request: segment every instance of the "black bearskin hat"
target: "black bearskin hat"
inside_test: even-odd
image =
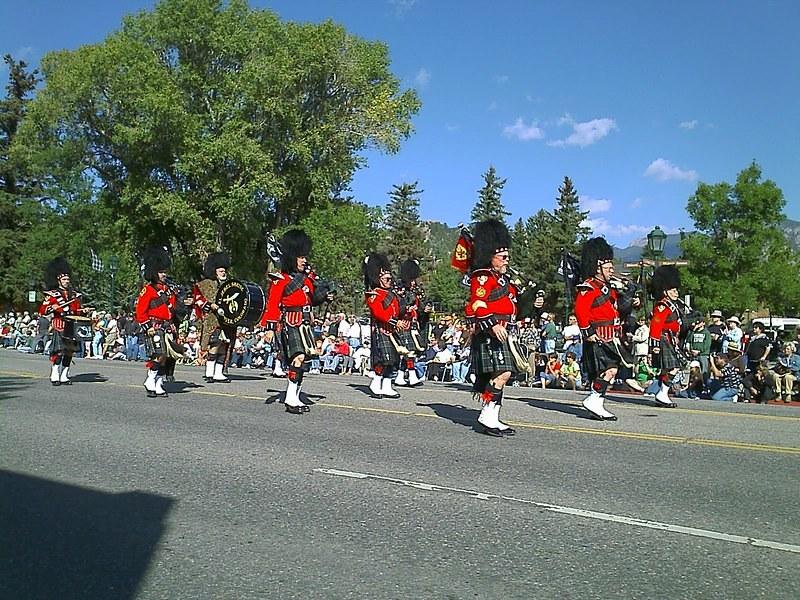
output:
[[[281,253],[281,271],[291,273],[297,270],[296,263],[297,258],[302,256],[309,257],[312,247],[312,242],[309,236],[301,229],[293,229],[286,232],[280,240]]]
[[[491,265],[491,258],[500,251],[509,250],[511,243],[511,236],[505,224],[498,220],[494,219],[489,219],[476,224],[473,235],[474,241],[472,260],[472,269],[489,268]]]
[[[216,269],[221,268],[230,269],[230,258],[226,253],[218,252],[209,254],[204,264],[203,273],[206,278],[212,279],[216,279]]]
[[[171,266],[171,260],[169,255],[163,247],[150,247],[143,252],[144,274],[145,281],[156,282],[158,277],[158,272],[163,271],[167,271]]]
[[[63,274],[72,275],[70,265],[64,257],[59,257],[49,262],[46,266],[44,275],[45,285],[48,290],[53,290],[58,288],[58,276]]]
[[[674,288],[680,288],[681,284],[678,269],[673,265],[665,265],[657,268],[653,274],[650,286],[652,296],[657,300],[661,299],[667,290]]]
[[[590,278],[596,275],[598,265],[613,260],[614,256],[612,247],[601,237],[596,237],[586,241],[583,246],[581,257],[581,269],[583,278]]]
[[[391,267],[388,259],[385,254],[373,253],[366,257],[363,266],[363,270],[365,285],[366,289],[371,289],[379,287],[379,281],[381,273],[391,272]]]
[[[400,278],[406,286],[410,285],[412,281],[420,277],[420,270],[419,261],[415,259],[407,259],[400,264]]]

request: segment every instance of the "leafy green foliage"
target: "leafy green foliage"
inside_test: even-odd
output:
[[[695,223],[697,232],[687,235],[682,244],[684,255],[689,262],[683,281],[684,286],[696,299],[697,306],[704,310],[719,308],[726,314],[737,314],[767,306],[775,313],[795,313],[800,304],[800,286],[795,275],[798,264],[798,255],[790,249],[778,226],[784,220],[783,209],[786,204],[781,191],[771,180],[761,181],[761,169],[755,162],[738,174],[734,186],[724,182],[711,185],[700,182],[693,196],[688,199],[687,208]]]

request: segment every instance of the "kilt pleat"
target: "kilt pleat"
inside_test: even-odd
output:
[[[611,343],[599,342],[591,342],[585,341],[583,344],[582,365],[587,374],[590,381],[599,377],[602,373],[611,368],[619,368],[625,361],[629,364],[635,364],[633,358],[621,344],[619,349]],[[620,352],[626,353],[622,358]]]
[[[388,335],[382,332],[376,327],[373,326],[371,333],[371,360],[373,365],[382,365],[388,367],[394,367],[398,365],[400,360],[400,356],[394,344]]]
[[[688,363],[685,357],[679,353],[672,343],[670,339],[662,335],[660,347],[660,352],[652,354],[653,367],[664,370],[681,369],[685,367]]]
[[[479,332],[473,338],[471,353],[476,375],[510,371],[514,374],[518,371],[512,354],[507,341],[501,342],[496,338],[487,332]]]
[[[77,349],[77,344],[74,340],[66,338],[58,330],[52,330],[52,343],[49,351],[51,355],[63,352],[75,352]]]
[[[286,361],[290,361],[299,354],[305,354],[306,350],[300,330],[300,326],[293,326],[283,322],[281,329],[281,344],[284,357]]]

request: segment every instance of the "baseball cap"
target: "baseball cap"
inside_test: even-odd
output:
[[[700,362],[696,360],[692,360],[689,364],[689,367],[692,368],[699,368],[701,367],[701,363]]]

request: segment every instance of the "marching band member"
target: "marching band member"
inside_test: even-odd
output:
[[[400,298],[393,289],[393,277],[388,259],[384,254],[373,253],[366,258],[363,267],[365,282],[365,300],[371,315],[371,361],[374,374],[369,389],[376,398],[397,398],[400,394],[391,386],[393,373],[400,363],[400,349],[406,355],[407,349],[400,344],[394,336],[399,331],[406,331],[410,325],[408,321],[400,320],[406,311],[405,298]]]
[[[591,392],[583,401],[583,406],[595,419],[616,421],[617,417],[604,408],[605,391],[614,380],[621,362],[632,364],[633,360],[621,343],[621,316],[627,315],[634,306],[639,306],[639,298],[625,296],[612,282],[614,272],[613,259],[613,250],[603,238],[596,237],[585,242],[582,251],[581,268],[585,281],[576,287],[575,313],[583,338],[583,365],[591,385]]]
[[[287,388],[285,396],[285,411],[294,414],[310,412],[310,407],[302,401],[300,394],[304,372],[303,367],[306,357],[315,352],[315,347],[312,329],[313,319],[312,307],[332,299],[329,287],[321,283],[317,275],[310,270],[308,258],[312,248],[312,241],[305,232],[299,229],[287,231],[281,239],[280,272],[270,274],[271,284],[268,294],[266,307],[261,319],[261,324],[264,328],[277,332],[281,342],[283,355],[287,363]]]
[[[210,254],[204,263],[203,270],[204,278],[194,286],[193,293],[195,312],[199,326],[200,349],[206,356],[206,361],[204,379],[207,383],[229,383],[230,379],[224,374],[225,362],[229,346],[235,335],[235,328],[222,327],[218,319],[218,312],[220,308],[215,302],[219,286],[226,281],[231,260],[227,254],[219,252]]]
[[[491,219],[477,224],[474,231],[470,280],[470,295],[467,314],[473,316],[475,321],[475,332],[472,338],[471,354],[473,358],[476,378],[473,389],[478,392],[483,406],[477,421],[482,427],[481,432],[494,437],[510,436],[515,434],[515,430],[499,419],[504,388],[517,369],[509,344],[509,327],[515,322],[517,295],[516,287],[511,283],[508,275],[509,255],[511,240],[507,227],[498,220]]]
[[[395,385],[413,387],[422,385],[422,381],[417,375],[415,364],[415,359],[418,353],[425,350],[421,345],[420,329],[424,329],[428,314],[423,311],[419,301],[423,291],[417,281],[420,275],[419,261],[412,259],[406,259],[400,266],[400,285],[397,291],[399,296],[405,298],[406,310],[399,320],[406,322],[399,329],[396,336],[401,345],[409,350],[408,354],[400,358],[399,365],[395,380]]]
[[[148,397],[168,397],[163,387],[165,363],[168,357],[168,335],[174,335],[174,326],[171,321],[177,298],[167,283],[167,272],[171,265],[170,257],[163,248],[155,247],[145,251],[143,256],[145,285],[141,289],[136,305],[135,316],[145,333],[145,346],[148,359],[146,363],[147,375],[144,385]]]
[[[659,377],[660,388],[655,397],[656,404],[673,409],[677,404],[669,399],[669,391],[674,375],[688,363],[679,348],[681,328],[686,318],[678,303],[680,282],[680,276],[676,267],[671,265],[657,267],[652,277],[651,288],[655,302],[650,327],[649,347],[653,366],[662,370]]]
[[[51,368],[50,380],[53,386],[70,385],[69,371],[73,355],[77,348],[75,340],[64,336],[65,323],[64,317],[78,315],[85,311],[81,308],[81,294],[71,288],[71,269],[69,263],[61,256],[46,264],[44,276],[46,289],[44,293],[44,299],[39,310],[39,314],[51,318],[50,329],[52,333],[52,340],[50,348],[50,356]]]

